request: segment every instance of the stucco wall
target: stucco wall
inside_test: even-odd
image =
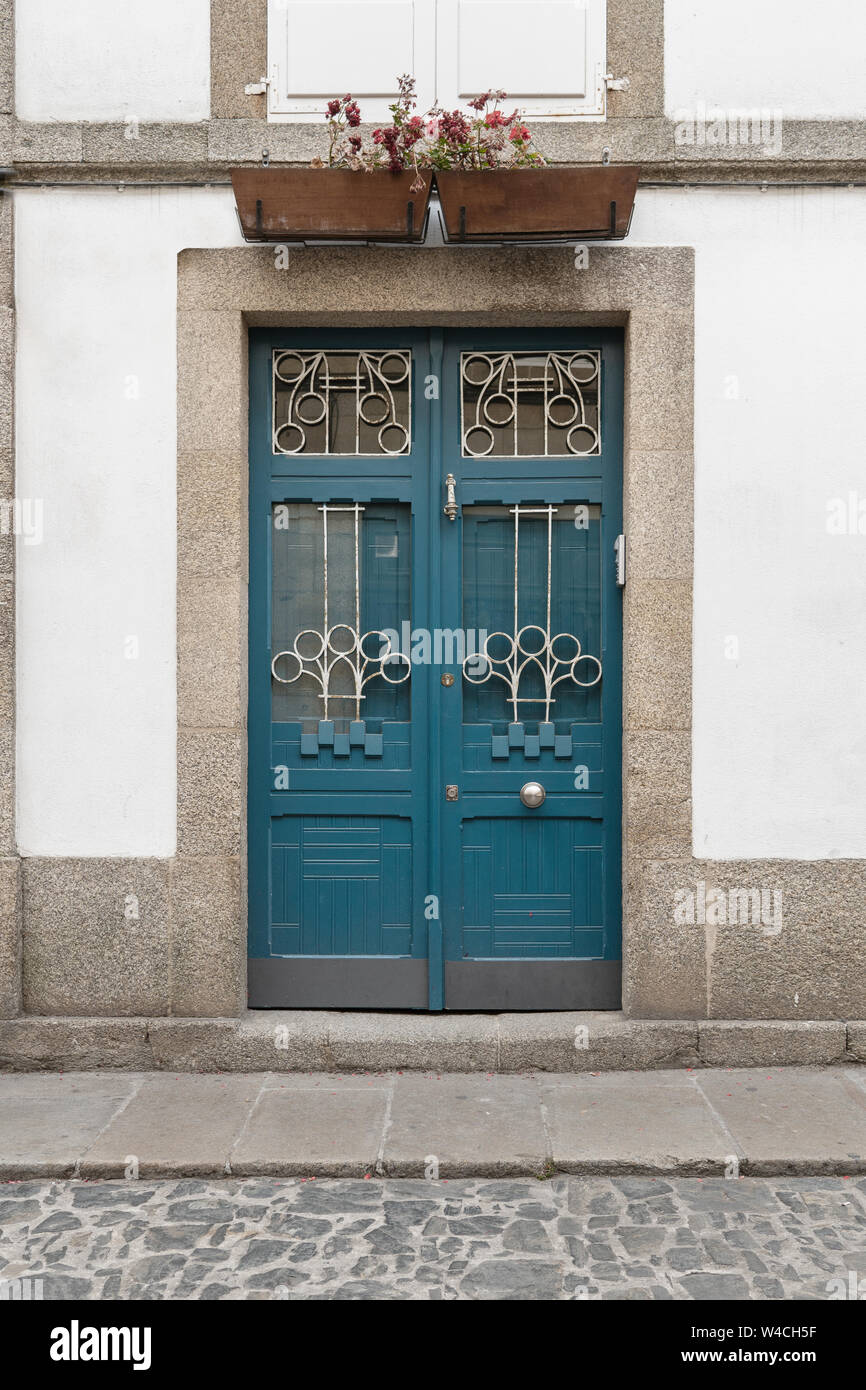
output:
[[[244,83],[257,80],[265,71],[265,0],[151,0],[145,5],[120,4],[115,0],[24,0],[16,6],[16,85],[18,117],[27,122],[113,121],[190,122],[205,120],[211,113],[211,88],[216,116],[250,117],[263,114],[263,98],[244,96]],[[866,72],[862,60],[866,37],[866,9],[852,0],[760,0],[730,0],[722,7],[693,0],[664,0],[665,109],[672,117],[680,109],[751,107],[780,109],[787,120],[866,117]],[[609,0],[608,58],[619,76],[630,76],[631,91],[612,95],[612,115],[647,114],[647,61],[659,45],[656,3]]]
[[[665,110],[672,117],[682,108],[693,111],[701,107],[780,109],[785,119],[852,118],[866,116],[866,7],[854,0],[757,0],[727,0],[721,5],[702,0],[665,0]]]
[[[710,859],[866,857],[866,748],[855,719],[866,680],[866,650],[857,636],[866,606],[865,536],[827,532],[828,504],[858,488],[866,442],[861,406],[866,348],[850,304],[862,302],[866,286],[860,251],[866,230],[864,190],[641,190],[630,244],[693,244],[696,248],[696,437],[694,675],[694,850]],[[44,543],[19,547],[18,840],[25,855],[165,856],[175,851],[175,295],[177,251],[185,247],[239,244],[230,194],[222,190],[17,192],[18,495],[45,498]]]
[[[635,235],[653,245],[682,239],[696,247],[696,401],[693,775],[695,855],[710,858],[858,858],[866,855],[866,745],[856,717],[866,686],[866,644],[861,640],[866,600],[866,535],[827,532],[831,504],[855,491],[865,503],[866,420],[862,410],[862,383],[866,378],[866,343],[856,306],[866,302],[866,277],[861,250],[866,236],[866,190],[828,189],[639,192]]]
[[[123,3],[118,0],[19,0],[16,6],[16,105],[19,118],[26,121],[200,121],[210,114],[210,0],[148,0],[142,4]]]
[[[17,545],[21,583],[17,623],[23,639],[18,668],[18,845],[22,854],[166,856],[175,849],[176,286],[178,252],[187,245],[229,246],[240,242],[232,200],[224,190],[81,190],[16,192],[16,296],[21,308],[17,344],[17,487],[20,498],[42,499],[43,543]]]

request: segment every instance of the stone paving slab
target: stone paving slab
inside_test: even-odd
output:
[[[82,1177],[121,1177],[132,1162],[141,1176],[189,1175],[218,1176],[225,1174],[231,1148],[262,1091],[260,1076],[224,1075],[185,1075],[181,1077],[158,1075],[145,1077],[133,1096],[119,1106],[116,1113],[93,1144],[81,1156],[78,1172]]]
[[[285,1081],[269,1078],[228,1158],[231,1172],[237,1176],[299,1174],[361,1177],[377,1169],[390,1095],[390,1085],[377,1085],[374,1079],[328,1077],[298,1078],[303,1084],[286,1085]]]
[[[802,1173],[807,1162],[812,1173],[866,1170],[866,1089],[862,1067],[847,1073],[812,1072],[799,1070],[704,1072],[695,1080],[698,1087],[737,1138],[748,1157],[748,1172],[755,1174]]]
[[[717,1070],[586,1074],[419,1073],[289,1074],[0,1074],[0,1179],[23,1179],[56,1175],[109,1179],[135,1171],[140,1177],[257,1175],[337,1177],[378,1175],[410,1179],[434,1172],[443,1178],[548,1175],[553,1172],[668,1175],[866,1173],[866,1067],[844,1069]]]
[[[536,1079],[497,1075],[459,1077],[451,1074],[419,1076],[413,1074],[396,1077],[391,1105],[390,1122],[383,1145],[383,1171],[392,1176],[419,1177],[428,1172],[451,1177],[483,1174],[487,1176],[540,1173],[550,1158]]]
[[[740,1161],[743,1157],[729,1131],[707,1104],[689,1074],[674,1072],[614,1073],[602,1078],[561,1077],[539,1078],[542,1102],[546,1113],[554,1170],[570,1173],[660,1173],[719,1174],[720,1156],[733,1154]]]
[[[25,1099],[3,1101],[0,1105],[0,1128],[3,1157],[0,1176],[72,1176],[78,1169],[77,1157],[89,1150],[117,1111],[117,1099],[90,1096],[86,1108],[77,1098]]]
[[[866,1178],[594,1178],[557,1176],[552,1179],[384,1180],[255,1179],[6,1183],[0,1186],[0,1294],[26,1278],[46,1300],[466,1300],[470,1301],[627,1300],[845,1300],[866,1294]]]
[[[85,1073],[74,1075],[20,1073],[4,1075],[0,1080],[0,1176],[71,1176],[81,1155],[93,1145],[120,1109],[142,1084],[143,1077],[131,1073],[115,1072],[104,1074]]]

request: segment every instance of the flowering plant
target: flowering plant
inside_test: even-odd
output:
[[[505,115],[499,104],[507,95],[504,91],[492,89],[469,102],[468,106],[476,114],[469,116],[457,109],[450,112],[435,107],[429,114],[427,129],[428,143],[425,151],[430,167],[441,169],[477,170],[541,166],[546,162],[541,153],[533,149],[530,130],[522,121],[517,110]]]
[[[469,102],[469,113],[433,107],[423,118],[416,114],[415,80],[406,73],[398,79],[398,96],[390,108],[392,123],[372,131],[372,146],[365,146],[362,137],[355,132],[361,123],[361,110],[350,94],[329,101],[326,112],[329,131],[329,149],[327,162],[315,157],[313,166],[371,171],[378,168],[393,171],[432,169],[481,171],[489,169],[539,167],[546,163],[544,156],[532,147],[532,135],[515,110],[507,114],[500,107],[507,93],[493,88]],[[411,187],[418,192],[424,183],[418,178]]]

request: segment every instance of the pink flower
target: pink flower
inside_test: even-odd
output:
[[[439,137],[439,123],[438,119],[432,119],[427,122],[425,129],[428,136],[435,139]]]
[[[514,142],[521,141],[528,141],[530,137],[529,129],[524,125],[515,125],[510,132],[509,139]]]

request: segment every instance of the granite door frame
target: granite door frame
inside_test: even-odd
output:
[[[622,326],[625,334],[624,507],[629,573],[624,596],[623,835],[624,1008],[646,1016],[702,1016],[707,1008],[703,941],[693,932],[690,950],[672,949],[670,931],[657,941],[657,913],[646,901],[652,866],[657,860],[678,862],[680,880],[691,857],[691,650],[693,541],[694,251],[688,247],[593,247],[582,269],[570,248],[291,249],[286,269],[271,247],[181,251],[178,262],[178,846],[171,877],[174,955],[172,1012],[190,1015],[234,1014],[243,1008],[246,961],[246,758],[248,399],[247,338],[249,326]]]

